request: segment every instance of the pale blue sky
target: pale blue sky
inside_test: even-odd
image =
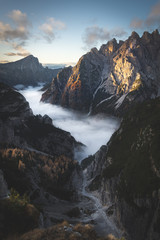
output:
[[[160,1],[152,0],[131,0],[111,0],[84,0],[78,1],[66,0],[30,0],[26,1],[20,0],[0,0],[0,61],[15,61],[29,54],[31,54],[39,58],[39,61],[43,63],[60,63],[77,62],[82,55],[92,47],[100,47],[100,45],[115,37],[118,39],[126,39],[134,29],[140,34],[145,30],[151,31],[160,26]]]

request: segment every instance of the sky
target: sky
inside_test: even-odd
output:
[[[74,0],[26,0],[0,0],[0,62],[9,62],[18,60],[26,56],[31,54],[39,59],[40,62],[45,64],[50,63],[62,63],[73,64],[77,62],[80,57],[94,47],[100,48],[100,46],[115,37],[118,40],[128,38],[132,31],[135,31],[141,35],[145,31],[151,32],[156,29],[160,29],[160,0],[108,0],[84,0],[78,1]]]

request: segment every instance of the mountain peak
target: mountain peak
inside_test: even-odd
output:
[[[92,48],[90,52],[97,54],[98,53],[98,49],[95,47],[93,48]]]
[[[152,33],[152,35],[155,35],[159,36],[159,32],[158,29],[155,29]]]
[[[158,30],[157,29],[155,30],[151,33],[150,33],[146,31],[144,32],[141,39],[146,43],[150,43],[154,41],[159,41],[160,39],[160,35]]]
[[[24,58],[18,61],[27,61],[25,60],[30,61],[38,61],[39,64],[39,62],[38,58],[33,56],[34,55],[29,55]]]
[[[140,38],[137,32],[133,31],[131,35],[131,38],[138,39]]]
[[[151,39],[152,36],[149,32],[145,31],[142,36],[143,41],[144,39],[147,40]]]
[[[158,29],[156,29],[156,30],[152,32],[152,37],[153,35],[154,40],[159,41],[160,37],[160,35]]]
[[[37,58],[32,55],[29,55],[24,58],[25,59],[30,59]]]
[[[45,69],[39,61],[37,57],[35,57],[32,55],[28,55],[28,56],[24,58],[17,61],[4,64],[0,64],[0,75],[1,77],[0,82],[3,82],[8,84],[12,86],[19,84],[28,85],[37,85],[38,82],[49,82],[56,76],[58,72],[57,70],[49,69]]]
[[[100,49],[99,51],[101,51],[99,52],[106,56],[109,56],[110,55],[118,49],[119,45],[117,42],[117,41],[114,37],[113,39],[107,42],[107,44],[103,44]]]
[[[159,95],[160,84],[157,77],[160,73],[159,63],[160,55],[159,49],[160,43],[160,36],[157,30],[152,33],[145,32],[141,38],[136,32],[132,32],[131,36],[126,41],[117,43],[116,39],[114,38],[107,43],[102,45],[98,53],[96,49],[94,48],[82,57],[80,59],[68,79],[58,81],[64,84],[60,84],[53,80],[52,87],[48,92],[43,94],[43,101],[59,104],[78,110],[87,111],[94,113],[102,112],[123,115],[124,112],[131,107],[134,102],[140,102],[148,98],[155,97]]]

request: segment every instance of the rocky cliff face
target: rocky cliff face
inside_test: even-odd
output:
[[[75,109],[94,113],[101,112],[116,114],[121,115],[136,102],[141,102],[145,99],[153,98],[159,95],[159,91],[160,83],[159,79],[160,71],[160,36],[157,30],[151,34],[145,31],[141,38],[137,33],[133,32],[131,36],[125,41],[120,41],[119,43],[114,39],[103,45],[102,46],[99,51],[97,49],[93,49],[88,53],[80,58],[77,64],[69,74],[68,79],[64,78],[62,73],[58,80],[59,84],[57,84],[57,80],[53,80],[51,87],[47,92],[43,94],[42,101],[48,101],[55,104],[60,104]],[[60,81],[64,83],[63,90],[60,86]],[[58,99],[56,98],[57,92],[60,93]]]
[[[29,211],[25,215],[27,219],[24,218],[24,223],[28,224],[30,211],[34,209],[30,206],[26,205],[25,199],[21,199],[19,195],[27,194],[31,198],[31,203],[40,205],[45,220],[38,224],[42,226],[47,226],[51,224],[51,221],[48,212],[44,207],[47,209],[56,202],[58,202],[57,198],[65,200],[77,199],[78,185],[74,181],[81,181],[81,175],[80,170],[76,161],[74,161],[74,152],[75,148],[81,146],[69,133],[57,128],[52,124],[52,120],[46,115],[42,117],[41,115],[34,116],[28,104],[23,96],[9,87],[2,83],[0,83],[0,198],[7,197],[8,190],[15,189],[18,193],[15,194],[15,199],[11,197],[2,201],[0,199],[0,209],[2,209],[0,216],[1,233],[0,236],[3,240],[3,234],[25,232],[26,228],[19,223],[20,226],[14,227],[13,221],[9,221],[9,215],[18,220],[19,219],[23,219],[24,212]],[[26,225],[30,226],[28,230],[38,226],[37,216],[40,214],[36,214],[36,225]],[[16,217],[17,211],[20,211],[18,217]]]
[[[45,93],[45,97],[43,94],[42,97],[42,101],[46,99],[47,98],[46,102],[58,104],[61,103],[62,105],[62,94],[69,78],[72,72],[72,67],[67,67],[65,68],[56,75],[58,76],[53,79],[51,84]],[[65,105],[67,106],[67,99]],[[55,92],[54,93],[54,94],[51,93]]]
[[[147,101],[134,107],[124,118],[118,131],[114,133],[110,141],[107,146],[102,148],[92,158],[91,164],[87,168],[88,178],[91,182],[88,188],[99,196],[103,204],[108,206],[106,213],[114,220],[126,235],[127,239],[148,240],[156,239],[157,240],[160,238],[160,232],[158,227],[160,222],[159,214],[160,210],[160,174],[159,170],[160,164],[159,158],[160,154],[159,148],[160,134],[159,122],[160,116],[160,98],[153,100]]]
[[[23,118],[31,116],[33,116],[32,110],[30,108],[28,103],[22,95],[8,86],[2,83],[0,83],[0,118],[5,120],[11,117]]]
[[[39,63],[38,59],[31,55],[23,59],[18,61],[4,64],[0,64],[0,82],[2,82],[11,86],[21,84],[26,86],[31,85],[36,85],[41,82],[46,83],[51,82],[53,77],[55,77],[60,69],[54,70],[46,68],[45,68]]]
[[[46,115],[42,117],[41,115],[34,116],[30,108],[28,103],[22,95],[4,84],[0,82],[0,114],[1,112],[0,119],[0,143],[14,145],[18,147],[32,148],[49,154],[56,155],[65,154],[65,155],[73,158],[74,152],[74,148],[77,144],[74,138],[69,133],[57,128],[52,125],[52,120]]]
[[[87,54],[80,58],[76,66],[72,70],[71,68],[63,69],[61,73],[56,77],[58,78],[53,79],[51,86],[48,91],[42,95],[42,101],[48,101],[51,103],[60,104],[63,106],[68,107],[79,110],[85,111],[89,111],[90,106],[92,101],[93,94],[99,85],[101,81],[101,73],[103,68],[104,56],[100,54],[96,48]],[[57,99],[57,93],[59,94]]]

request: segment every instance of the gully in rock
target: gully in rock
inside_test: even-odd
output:
[[[82,195],[92,201],[94,207],[93,207],[95,210],[93,214],[92,212],[91,218],[95,225],[95,230],[96,230],[98,234],[106,236],[106,235],[111,233],[112,234],[117,237],[121,237],[121,235],[122,235],[120,231],[116,226],[114,222],[112,222],[106,214],[106,209],[101,203],[99,198],[93,195],[94,194],[88,191],[87,188],[88,186],[90,181],[87,181],[87,169],[83,171],[83,180]]]

